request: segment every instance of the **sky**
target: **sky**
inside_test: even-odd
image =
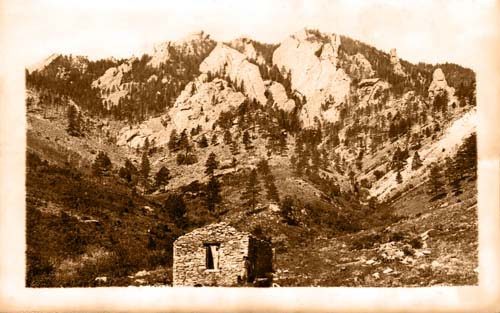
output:
[[[473,68],[483,39],[491,35],[491,29],[486,21],[493,18],[492,9],[495,5],[495,1],[453,1],[425,0],[415,1],[375,0],[370,1],[328,0],[262,0],[244,1],[224,0],[142,1],[115,0],[81,1],[46,0],[17,1],[2,1],[4,22],[10,32],[7,42],[14,41],[20,46],[16,54],[29,66],[54,53],[85,55],[93,59],[113,56],[118,58],[140,55],[162,41],[179,39],[194,31],[204,30],[217,40],[229,40],[242,36],[247,36],[263,42],[279,42],[291,34],[305,27],[318,29],[323,32],[339,33],[365,42],[385,51],[396,48],[400,57],[411,62],[421,62],[435,63],[448,61]]]

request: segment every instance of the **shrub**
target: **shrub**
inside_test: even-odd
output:
[[[395,242],[403,240],[405,237],[403,233],[399,231],[398,232],[394,232],[389,235],[389,241],[397,241]]]
[[[419,249],[423,247],[423,244],[419,237],[415,237],[411,239],[409,243],[410,243],[411,246],[415,249]]]
[[[187,155],[183,153],[178,153],[177,156],[176,160],[178,165],[189,165],[197,163],[197,158],[195,154],[189,153]]]
[[[354,240],[351,244],[351,249],[358,250],[364,249],[371,248],[377,243],[380,243],[381,239],[382,239],[380,235],[376,233],[371,233],[366,235],[358,237],[358,238]]]

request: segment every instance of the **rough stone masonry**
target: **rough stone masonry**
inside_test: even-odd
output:
[[[244,271],[245,255],[252,267],[249,277],[250,282],[259,277],[263,277],[272,272],[272,250],[269,243],[258,239],[248,233],[240,231],[226,223],[222,222],[200,228],[178,238],[174,244],[173,281],[173,286],[234,286],[238,285]]]

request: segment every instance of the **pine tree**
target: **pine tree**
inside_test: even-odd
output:
[[[460,146],[456,156],[456,162],[458,165],[458,170],[460,174],[460,179],[463,179],[465,175],[471,174],[474,178],[477,174],[477,146],[476,135],[475,133],[470,136],[464,140],[464,143]]]
[[[92,165],[92,170],[94,174],[95,175],[100,176],[105,175],[109,175],[110,171],[111,171],[112,165],[111,161],[106,153],[102,151],[100,151],[97,156],[93,164]]]
[[[143,147],[143,152],[147,154],[149,154],[150,146],[149,138],[146,137]]]
[[[184,150],[184,155],[186,158],[188,154],[191,150],[191,147],[187,133],[185,129],[181,132],[178,145],[180,150]]]
[[[119,172],[119,176],[128,182],[129,184],[134,185],[137,183],[137,173],[138,173],[137,169],[129,159],[126,159],[124,166],[120,168]]]
[[[264,177],[270,174],[270,168],[267,159],[262,158],[257,164],[257,168],[261,175],[265,176]]]
[[[440,167],[436,164],[431,167],[429,174],[429,181],[430,187],[428,193],[430,195],[437,196],[442,194],[445,193],[443,176]]]
[[[261,191],[257,175],[257,173],[256,169],[252,169],[248,178],[245,188],[241,197],[242,200],[244,200],[244,205],[245,205],[251,208],[252,210],[255,209],[258,199],[257,199]]]
[[[213,134],[212,139],[211,137],[211,141],[212,145],[218,145],[218,139],[216,135],[217,134]]]
[[[202,135],[202,136],[198,144],[198,145],[200,148],[204,148],[208,147],[208,141],[205,135]]]
[[[270,174],[265,177],[265,184],[267,191],[267,199],[270,200],[274,201],[279,202],[279,193],[277,188],[275,184],[275,179],[273,175],[271,174]]]
[[[173,129],[170,135],[169,141],[168,143],[168,147],[171,152],[177,151],[179,148],[179,140],[176,129]]]
[[[185,203],[181,195],[177,194],[170,194],[165,201],[162,209],[167,213],[171,215],[177,225],[180,226],[184,225],[185,221],[185,215],[187,211]]]
[[[293,217],[294,206],[294,202],[292,198],[290,196],[286,196],[284,200],[282,202],[280,206],[280,214],[281,216],[287,224],[291,225],[295,225],[297,224],[294,218]]]
[[[240,150],[239,152],[239,146],[236,140],[233,140],[230,145],[230,148],[232,155],[236,155],[239,154]]]
[[[157,187],[160,188],[167,186],[171,178],[169,169],[164,166],[162,166],[155,176],[155,182]]]
[[[233,142],[231,132],[229,130],[225,130],[223,139],[225,144],[228,145],[229,145]]]
[[[243,136],[242,141],[247,151],[251,149],[251,143],[250,136],[247,130],[245,130],[243,134]]]
[[[412,170],[415,170],[421,167],[422,165],[422,161],[419,156],[418,151],[415,151],[412,161]]]
[[[396,181],[399,185],[400,184],[403,182],[403,179],[400,171],[398,169],[396,177]]]
[[[217,204],[221,202],[222,199],[220,194],[221,190],[221,189],[220,185],[216,176],[211,175],[209,181],[207,185],[206,194],[206,204],[209,211],[213,212]]]
[[[143,152],[141,163],[141,174],[143,179],[145,183],[147,182],[150,170],[151,170],[150,163],[147,152],[145,151]]]
[[[218,163],[216,159],[216,156],[214,152],[211,152],[209,155],[205,164],[206,169],[205,170],[205,174],[210,175],[208,176],[213,176],[214,174],[215,169],[219,168],[218,167]]]
[[[81,134],[81,119],[80,114],[76,106],[74,105],[69,105],[68,109],[67,110],[67,118],[68,122],[67,131],[69,135],[74,136],[80,136]]]

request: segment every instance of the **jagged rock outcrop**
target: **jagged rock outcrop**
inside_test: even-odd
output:
[[[349,88],[351,81],[350,77],[342,69],[337,67],[338,59],[338,51],[340,44],[340,36],[334,35],[325,35],[307,30],[302,30],[283,41],[273,54],[273,62],[279,68],[291,72],[291,81],[292,89],[296,90],[302,95],[306,97],[307,103],[302,107],[301,118],[304,127],[309,127],[314,125],[314,119],[317,118],[329,121],[333,121],[337,119],[337,106],[341,103],[346,101],[349,92]],[[327,110],[322,110],[321,107],[327,100],[332,103]]]
[[[219,73],[223,75],[228,75],[232,81],[238,84],[243,83],[244,88],[244,92],[250,99],[255,99],[262,104],[266,104],[265,87],[258,66],[249,62],[244,54],[220,42],[212,51],[208,57],[200,64],[200,71],[203,73]]]
[[[351,77],[356,77],[359,79],[365,79],[373,77],[375,73],[370,62],[366,58],[363,54],[359,53],[354,54],[356,55],[349,56],[348,54],[347,59],[350,63],[349,65],[348,72]]]
[[[252,60],[259,64],[265,64],[265,60],[261,53],[257,52],[257,51],[252,43],[253,42],[249,39],[244,37],[233,40],[229,44],[230,46],[235,49],[244,54],[247,58],[247,59]]]
[[[449,103],[456,101],[454,94],[455,94],[455,89],[452,87],[448,86],[445,75],[441,69],[442,68],[436,68],[433,73],[433,79],[430,85],[428,90],[429,94],[429,96],[432,100],[437,95],[443,93],[447,93]]]
[[[187,130],[201,126],[203,131],[210,130],[221,113],[239,105],[245,100],[245,96],[241,92],[236,92],[228,86],[228,83],[224,80],[217,78],[210,82],[205,82],[206,76],[202,74],[198,79],[188,84],[178,97],[173,107],[168,114],[169,119],[164,120],[178,131]]]
[[[276,106],[276,108],[281,109],[287,112],[289,112],[293,110],[295,106],[295,102],[293,99],[289,99],[284,86],[278,82],[272,81],[267,81],[265,82],[270,99],[272,99],[273,103],[272,105]]]
[[[108,109],[112,106],[118,105],[120,99],[128,94],[129,88],[128,84],[122,84],[122,81],[124,74],[130,71],[132,67],[131,65],[134,59],[130,59],[116,67],[112,67],[107,70],[103,75],[96,80],[92,82],[92,88],[99,88],[106,107]]]
[[[370,106],[378,104],[380,101],[384,102],[384,97],[383,95],[384,91],[390,88],[390,84],[378,78],[372,78],[368,79],[363,79],[358,83],[356,92],[359,100],[358,106],[363,107]]]
[[[159,44],[154,47],[151,55],[152,57],[148,64],[154,67],[158,67],[162,63],[169,59],[173,48],[177,52],[186,55],[201,55],[206,53],[213,48],[214,42],[209,35],[202,31],[198,31],[190,34],[178,41],[167,41]]]
[[[390,61],[393,66],[394,73],[395,73],[402,76],[406,76],[406,74],[403,69],[398,56],[397,57],[397,52],[395,48],[394,48],[390,50]]]
[[[175,129],[179,133],[185,129],[189,131],[194,128],[201,127],[201,131],[204,132],[212,130],[214,124],[218,119],[221,113],[229,110],[240,105],[246,98],[242,93],[238,92],[231,88],[225,80],[217,78],[208,83],[206,74],[201,74],[197,79],[192,82],[188,83],[177,99],[174,105],[166,115],[146,121],[137,127],[126,127],[121,130],[116,141],[118,145],[127,145],[133,148],[142,147],[147,137],[152,145],[162,146],[168,143],[171,131]]]

